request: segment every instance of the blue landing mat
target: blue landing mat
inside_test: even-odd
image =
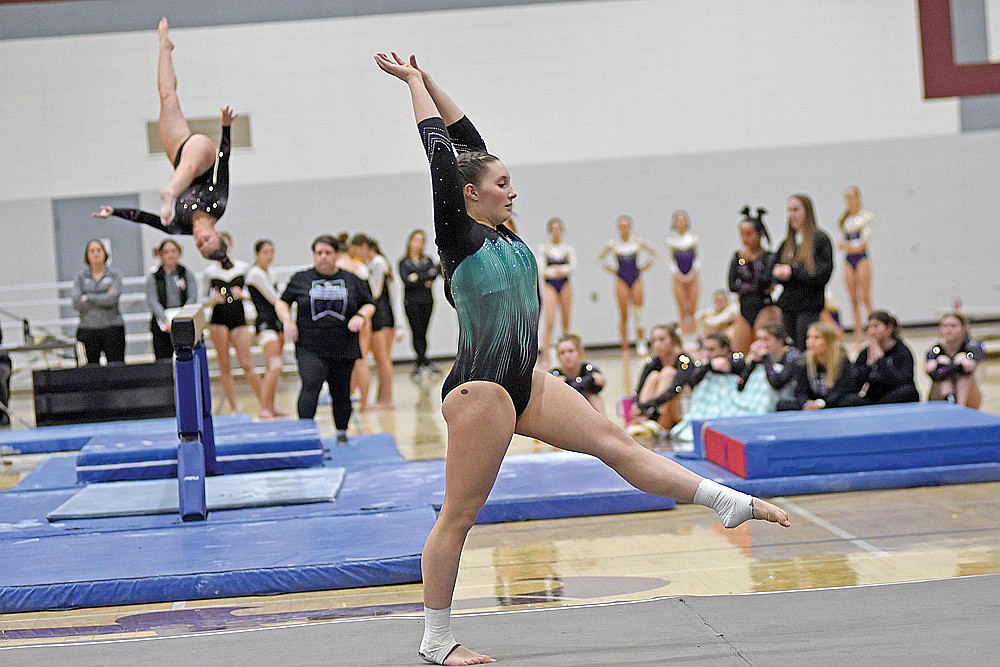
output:
[[[419,555],[425,538],[434,523],[435,513],[428,507],[385,513],[309,517],[289,520],[236,523],[192,523],[115,535],[75,533],[35,540],[0,541],[0,562],[9,565],[0,569],[0,613],[256,595],[412,582],[420,580]]]
[[[395,443],[393,436],[388,433],[350,436],[347,445],[337,445],[335,439],[323,439],[323,448],[325,452],[325,457],[329,464],[355,469],[368,466],[398,463],[402,463],[403,459]]]
[[[18,491],[46,490],[84,486],[76,479],[76,455],[63,454],[53,456],[43,461],[22,479],[13,490]]]
[[[346,474],[344,468],[329,468],[285,470],[206,477],[205,482],[205,497],[209,511],[229,510],[253,507],[283,506],[325,502],[333,502]],[[155,514],[175,514],[179,512],[177,479],[112,482],[88,485],[46,516],[50,521],[150,515]]]
[[[744,479],[719,466],[705,460],[689,460],[675,453],[669,453],[665,455],[698,474],[746,493],[760,497],[819,494],[897,488],[905,488],[1000,481],[1000,463],[994,463],[925,467],[908,469],[815,475],[801,475],[763,479]]]
[[[337,445],[334,438],[326,438],[321,440],[326,465],[344,467],[353,470],[375,465],[400,464],[403,460],[392,436],[387,433],[351,436],[347,445]],[[76,467],[76,457],[69,455],[55,455],[44,461],[20,481],[14,491],[49,490],[84,486],[77,480]]]
[[[855,472],[871,472],[975,464],[1000,463],[1000,416],[942,402],[888,406],[875,409],[831,409],[781,418],[749,420],[720,420],[706,423],[701,435],[708,459],[743,477],[753,479],[772,479],[800,475],[821,475]]]
[[[93,436],[101,434],[113,435],[115,434],[161,432],[177,434],[176,418],[160,418],[145,420],[131,420],[115,422],[50,426],[24,430],[0,431],[0,447],[4,454],[20,454],[49,453],[80,450]],[[245,415],[213,416],[213,424],[218,426],[251,422],[250,416]]]
[[[215,431],[217,474],[229,474],[291,468],[308,468],[322,465],[323,451],[316,423],[312,420],[274,420],[274,421],[220,425]],[[77,460],[77,474],[80,481],[89,482],[172,478],[177,476],[177,452],[178,438],[175,431],[143,434],[100,434],[93,437],[81,450]]]
[[[941,401],[840,408],[817,411],[798,411],[776,412],[758,416],[718,418],[705,420],[696,420],[692,422],[694,457],[703,458],[704,452],[703,432],[706,427],[718,429],[754,429],[770,427],[806,428],[826,424],[836,424],[843,422],[858,424],[869,420],[896,419],[905,421],[908,414],[934,415],[943,421],[969,419],[978,424],[1000,422],[996,415],[973,410]],[[691,458],[687,454],[682,458]]]
[[[675,505],[675,501],[646,494],[636,490],[596,458],[582,454],[567,452],[540,454],[510,455],[504,461],[495,485],[476,523],[493,523],[524,520],[560,518],[670,509]],[[348,474],[338,497],[338,504],[366,509],[381,509],[418,504],[429,504],[439,510],[444,494],[444,460],[430,460],[372,467],[359,474]]]

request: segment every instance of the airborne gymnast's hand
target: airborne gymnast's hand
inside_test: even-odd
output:
[[[411,55],[408,61],[404,60],[394,52],[390,52],[390,56],[384,53],[379,53],[374,56],[376,62],[380,69],[389,74],[396,77],[405,82],[409,82],[415,80],[422,80],[423,76],[421,70],[417,67],[415,55]]]
[[[226,127],[231,126],[232,122],[238,115],[233,111],[231,107],[227,105],[220,110],[220,122],[222,126]]]

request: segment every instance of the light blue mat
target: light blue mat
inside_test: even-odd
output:
[[[311,468],[216,476],[206,478],[206,501],[210,511],[297,504],[329,502],[335,499],[344,479],[346,468]],[[100,483],[88,485],[47,515],[48,521],[179,513],[177,479],[159,479]]]

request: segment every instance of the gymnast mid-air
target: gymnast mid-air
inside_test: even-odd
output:
[[[202,134],[192,134],[181,108],[177,94],[177,79],[172,60],[174,45],[170,39],[167,18],[162,18],[157,29],[159,44],[157,77],[160,105],[158,129],[162,147],[174,166],[173,176],[161,193],[162,206],[159,216],[139,209],[103,206],[92,216],[100,218],[115,216],[148,225],[166,233],[192,236],[199,251],[205,258],[221,261],[224,267],[230,263],[226,243],[214,226],[225,212],[229,186],[230,127],[236,115],[228,105],[221,109],[222,138],[217,153],[212,139]]]

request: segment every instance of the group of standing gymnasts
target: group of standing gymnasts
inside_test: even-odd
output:
[[[449,665],[494,663],[494,659],[457,643],[450,628],[450,612],[464,542],[495,482],[503,457],[515,433],[598,457],[638,489],[715,509],[726,528],[754,518],[789,526],[788,515],[779,507],[708,480],[636,443],[622,428],[596,412],[580,394],[558,378],[536,369],[539,315],[538,266],[533,253],[508,226],[516,193],[508,170],[498,158],[490,154],[477,130],[454,101],[414,58],[381,53],[374,55],[378,67],[407,85],[419,135],[432,173],[435,236],[448,299],[458,313],[459,335],[456,360],[442,387],[442,412],[448,426],[444,502],[422,553],[425,625],[418,655],[430,663]],[[228,183],[223,166],[228,153],[228,131],[233,115],[227,106],[222,113],[224,145],[219,152],[219,173],[213,181],[209,172],[215,163],[214,146],[202,135],[191,135],[177,102],[167,22],[159,23],[160,55],[161,139],[175,166],[174,177],[161,194],[163,207],[155,226],[172,233],[192,233],[202,254],[230,263],[215,225],[224,210]],[[289,339],[304,342],[300,324],[311,321],[310,310],[339,315],[318,320],[356,333],[373,313],[371,293],[335,265],[342,247],[334,237],[322,236],[313,241],[314,266],[293,276],[275,309]],[[156,216],[146,214],[132,218],[152,225]],[[120,211],[104,208],[99,216],[118,215]],[[338,364],[335,373],[347,374],[347,364]],[[354,357],[360,358],[360,349],[350,346]]]
[[[803,347],[807,325],[818,319],[825,307],[825,288],[833,271],[833,248],[828,236],[817,226],[812,201],[807,195],[789,196],[787,235],[777,248],[770,248],[771,240],[762,218],[766,210],[745,208],[738,224],[741,246],[730,260],[727,289],[738,296],[741,335],[734,338],[748,346],[750,333],[765,321],[781,318],[798,346]],[[634,234],[632,217],[623,214],[617,218],[617,237],[608,242],[599,255],[603,268],[615,278],[619,338],[623,354],[631,351],[630,318],[634,332],[636,349],[640,356],[647,355],[646,334],[642,313],[646,295],[643,275],[652,265],[657,253],[650,243]],[[872,312],[872,267],[868,251],[873,215],[861,207],[859,188],[851,186],[845,193],[846,206],[839,220],[841,238],[836,246],[843,252],[845,283],[851,302],[855,335],[859,344],[864,340],[864,318]],[[577,264],[575,249],[565,240],[566,230],[563,220],[553,217],[546,226],[551,241],[538,247],[543,279],[542,352],[548,355],[558,315],[563,336],[572,331],[571,320],[573,291],[569,279]],[[696,334],[699,322],[709,315],[709,311],[698,312],[701,275],[698,236],[693,233],[689,213],[681,209],[673,213],[666,241],[671,265],[672,289],[678,315],[677,320],[681,334]],[[780,284],[784,296],[774,300],[771,295]],[[780,313],[771,307],[780,302]]]

